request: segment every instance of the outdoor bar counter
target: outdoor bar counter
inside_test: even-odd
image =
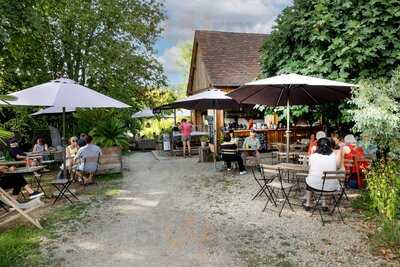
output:
[[[254,129],[258,133],[264,133],[266,143],[268,144],[268,148],[272,143],[286,143],[286,128],[279,128],[275,129]],[[304,139],[308,139],[311,132],[317,131],[316,127],[302,126],[295,126],[290,129],[290,142],[293,143],[299,140]],[[239,129],[234,131],[234,137],[248,137],[251,130],[247,129]]]

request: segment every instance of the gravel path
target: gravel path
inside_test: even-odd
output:
[[[89,223],[83,225],[64,242],[55,252],[56,257],[65,258],[65,266],[339,266],[377,266],[385,263],[367,253],[366,238],[356,226],[352,218],[347,218],[347,224],[333,222],[322,227],[318,217],[309,218],[309,214],[297,208],[295,212],[285,211],[280,218],[274,210],[261,211],[266,200],[260,199],[251,201],[250,197],[257,188],[250,175],[240,176],[225,175],[215,171],[212,164],[197,163],[195,158],[157,161],[151,153],[135,153],[127,159],[131,171],[125,174],[121,193],[90,213]]]

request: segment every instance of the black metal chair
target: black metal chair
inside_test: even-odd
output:
[[[283,181],[283,170],[279,168],[277,169],[278,173],[278,181],[275,179],[264,185],[269,189],[269,192],[273,192],[273,193],[269,195],[273,198],[274,190],[278,190],[281,191],[284,200],[280,210],[279,215],[280,216],[286,204],[287,203],[292,211],[294,211],[289,199],[290,195],[295,184]],[[268,205],[271,200],[269,197],[268,199],[263,210],[263,212],[265,211]],[[275,201],[277,200],[273,201],[274,205],[277,206]]]
[[[251,168],[252,174],[253,177],[257,184],[258,184],[259,188],[255,195],[252,198],[252,200],[262,195],[266,195],[269,200],[274,203],[276,207],[276,203],[274,197],[274,192],[270,190],[271,189],[267,187],[267,183],[268,184],[274,180],[279,174],[278,170],[273,168],[270,168],[269,165],[261,164],[260,169],[260,177],[258,178],[256,174],[256,170],[253,168]]]
[[[321,190],[313,190],[310,188],[313,193],[317,196],[312,212],[311,216],[313,216],[316,210],[318,209],[320,217],[321,217],[322,225],[325,225],[325,221],[323,217],[322,209],[319,205],[323,197],[331,196],[333,199],[333,209],[328,213],[332,216],[336,209],[337,210],[343,223],[344,223],[344,219],[340,210],[340,206],[343,196],[345,196],[345,189],[344,182],[345,184],[346,175],[345,171],[328,171],[323,173],[322,181],[323,181]],[[339,180],[339,189],[334,191],[324,191],[325,187],[326,180]]]

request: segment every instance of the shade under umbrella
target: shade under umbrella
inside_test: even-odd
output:
[[[287,106],[287,161],[289,156],[290,131],[289,121],[290,123],[290,105],[317,105],[332,102],[337,102],[350,96],[351,90],[355,85],[347,83],[318,78],[295,74],[285,74],[247,83],[236,90],[227,95],[231,97],[240,103],[251,104],[261,104],[271,106]]]
[[[62,107],[47,107],[49,108],[42,109],[34,113],[30,114],[31,116],[46,115],[50,115],[59,114],[63,113],[63,111]],[[65,112],[67,113],[71,113],[76,111],[76,108],[68,107],[66,107]]]
[[[65,146],[65,116],[66,108],[126,108],[131,107],[126,104],[81,85],[75,81],[69,79],[61,78],[23,90],[9,94],[8,95],[18,98],[15,100],[7,101],[9,104],[17,106],[48,106],[62,109],[63,117],[63,143]],[[65,158],[64,156],[64,178],[66,173]]]

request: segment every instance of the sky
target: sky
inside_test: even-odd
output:
[[[292,0],[164,0],[167,18],[163,25],[164,31],[161,38],[157,41],[156,45],[157,57],[163,66],[170,85],[181,83],[183,78],[176,65],[176,58],[179,53],[177,47],[179,43],[187,41],[193,42],[194,30],[209,30],[254,33],[269,33],[274,25],[274,21],[281,11],[286,7],[291,4]]]

